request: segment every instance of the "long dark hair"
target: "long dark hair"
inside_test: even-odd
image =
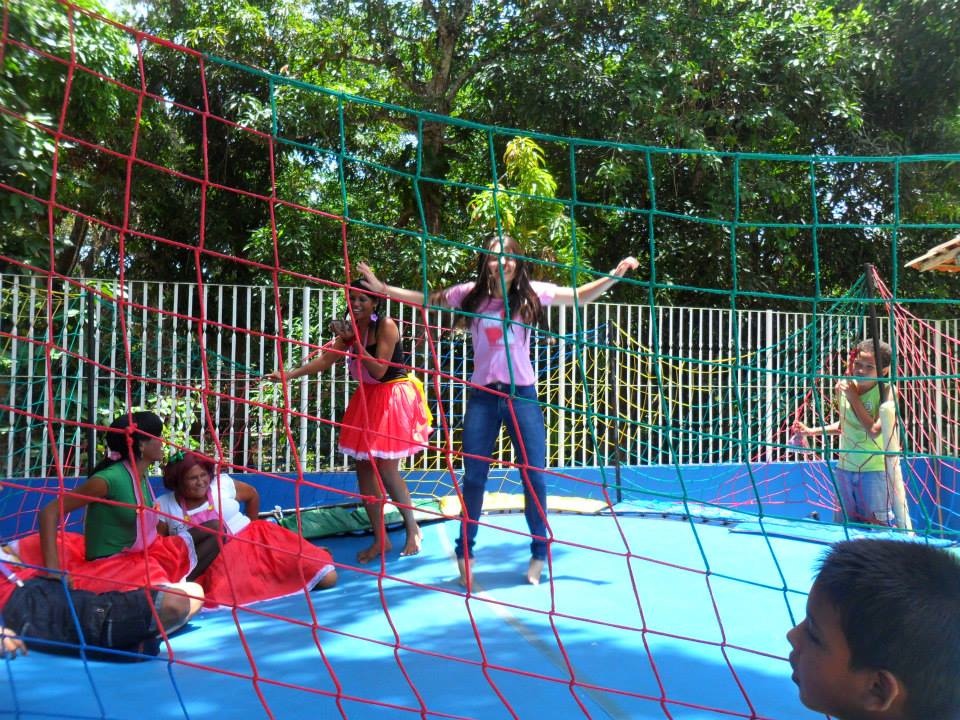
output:
[[[95,466],[90,474],[94,475],[113,464],[127,460],[133,461],[139,460],[142,454],[141,443],[161,437],[163,433],[163,420],[155,413],[148,411],[139,411],[131,413],[127,412],[115,419],[108,428],[105,442],[109,454]],[[111,453],[120,455],[118,457],[110,457]]]
[[[502,238],[494,237],[487,242],[486,251],[478,255],[477,264],[477,278],[474,286],[467,294],[461,303],[461,309],[469,313],[476,313],[478,308],[492,297],[492,292],[502,281],[498,271],[491,271],[488,261],[493,254],[491,250],[494,245],[500,244],[502,253],[512,256],[516,264],[514,277],[507,290],[506,305],[513,316],[519,315],[522,322],[533,327],[541,320],[542,307],[538,296],[531,284],[531,267],[518,242],[508,235],[503,235]]]

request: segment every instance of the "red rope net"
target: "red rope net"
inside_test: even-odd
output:
[[[45,114],[30,106],[30,94],[1,96],[2,128],[30,147],[44,147],[50,173],[45,184],[20,171],[0,175],[3,199],[45,220],[48,265],[10,252],[1,261],[45,282],[38,295],[44,327],[20,328],[17,302],[4,309],[11,321],[0,333],[14,351],[43,366],[43,384],[2,406],[44,441],[32,466],[11,454],[0,490],[0,523],[28,563],[43,564],[33,540],[38,508],[55,501],[64,533],[77,533],[75,481],[113,418],[137,407],[151,407],[172,422],[184,408],[162,400],[193,395],[192,422],[164,440],[169,452],[191,448],[198,436],[224,473],[254,472],[268,507],[275,491],[293,507],[356,504],[364,498],[354,485],[303,470],[320,455],[321,439],[304,444],[304,428],[338,427],[347,389],[346,379],[327,404],[308,405],[290,381],[266,393],[259,375],[318,354],[322,345],[290,331],[295,305],[285,283],[337,290],[341,284],[285,269],[280,253],[285,217],[312,217],[336,234],[345,268],[353,267],[350,233],[359,225],[345,208],[338,214],[279,196],[277,158],[294,141],[227,117],[210,85],[227,67],[264,90],[269,104],[283,79],[213,59],[187,47],[116,24],[69,3],[45,3],[52,30],[40,33],[29,3],[5,2],[0,63],[56,82],[60,103]],[[785,426],[772,428],[770,446],[727,480],[712,478],[705,494],[689,486],[678,450],[663,446],[669,480],[683,489],[641,509],[622,504],[623,485],[644,486],[649,477],[616,464],[590,474],[548,469],[552,504],[588,510],[589,517],[549,515],[546,587],[522,588],[487,573],[465,588],[449,581],[457,520],[432,524],[428,541],[448,545],[402,565],[393,557],[355,563],[350,538],[329,540],[342,583],[328,594],[304,591],[277,604],[237,605],[194,621],[208,641],[164,636],[168,672],[149,686],[189,717],[202,716],[191,694],[215,698],[227,709],[287,718],[313,707],[344,717],[529,717],[552,711],[564,717],[800,717],[785,659],[788,648],[782,637],[800,610],[809,574],[809,551],[789,550],[796,567],[784,567],[779,542],[761,529],[735,544],[726,528],[731,510],[787,501],[786,469],[774,470],[768,451],[783,452]],[[427,384],[434,397],[460,386],[459,401],[437,405],[435,431],[421,469],[434,471],[430,495],[447,500],[419,511],[423,524],[457,517],[462,496],[457,474],[464,460],[456,425],[465,390],[483,391],[462,380],[464,360],[444,345],[448,337],[434,311],[407,308],[401,334],[416,336]],[[273,261],[252,260],[210,241],[215,228],[229,221],[231,204],[262,205]],[[116,282],[75,278],[57,266],[64,237],[81,228],[105,241],[91,250],[115,257]],[[179,252],[188,288],[152,295],[127,281],[132,263],[158,247]],[[153,185],[196,198],[197,217],[182,218],[180,235],[154,233],[140,191]],[[243,306],[206,281],[210,263],[262,270],[272,280],[259,299]],[[78,689],[76,717],[116,717],[150,712],[120,689],[95,682]],[[180,168],[161,163],[163,143],[186,142],[184,138],[157,139],[153,120],[164,114],[186,117],[199,129],[196,154]],[[211,166],[211,147],[224,163],[236,138],[260,147],[269,167],[266,178],[231,175]],[[480,544],[524,549],[531,538],[520,516],[480,517]],[[170,97],[157,90],[166,53],[196,67],[190,97]],[[108,96],[120,98],[115,120],[126,133],[85,123],[84,102]],[[299,536],[291,551],[239,535],[229,540],[246,555],[291,553],[301,561],[314,546]],[[903,334],[902,370],[920,373],[911,363],[934,352],[927,335]],[[93,202],[70,177],[80,167],[103,170],[104,203]],[[107,36],[131,50],[126,62],[104,62],[92,39]],[[523,438],[504,472],[513,495],[523,491]],[[16,707],[30,710],[29,668],[10,685]],[[923,428],[934,425],[923,409],[937,404],[919,393],[909,397]],[[111,353],[105,355],[96,329],[109,320],[116,328]],[[776,393],[777,413],[795,417],[797,395]],[[606,425],[615,445],[620,425],[587,409],[584,421]],[[74,584],[103,580],[96,567],[77,565]],[[240,361],[225,362],[224,343],[246,348]],[[183,344],[193,344],[191,376],[172,369],[187,362]],[[103,696],[122,697],[123,711],[107,711]],[[243,441],[223,442],[225,426],[240,430]],[[110,382],[95,408],[90,396],[106,377]],[[19,281],[7,281],[8,299],[23,296]],[[141,525],[152,502],[133,503]],[[330,160],[340,173],[346,158],[342,148]],[[728,440],[739,431],[733,424],[717,435]],[[266,439],[271,440],[271,462],[262,462]],[[80,332],[70,331],[77,314],[85,318]],[[328,93],[341,112],[348,99]],[[189,303],[174,302],[169,292],[183,292]],[[63,441],[66,436],[89,438],[86,445]],[[628,402],[640,383],[628,378]],[[921,492],[938,493],[945,487],[923,485]],[[135,339],[156,334],[152,347]],[[503,395],[510,417],[516,403]],[[79,709],[90,695],[94,710]],[[747,569],[735,556],[748,553]],[[297,514],[292,529],[305,529]],[[562,397],[551,408],[565,410]]]

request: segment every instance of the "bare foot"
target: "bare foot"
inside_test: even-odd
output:
[[[543,559],[531,558],[528,567],[526,575],[527,582],[532,585],[539,585],[545,562]]]
[[[336,585],[338,578],[336,570],[331,570],[312,587],[310,591],[316,591],[328,589]]]
[[[362,564],[365,564],[389,552],[392,548],[392,544],[388,541],[383,545],[382,550],[380,544],[375,542],[369,547],[361,551],[357,555],[357,561]]]
[[[401,557],[416,555],[420,553],[422,542],[422,532],[418,529],[414,535],[408,535],[403,549],[400,554]]]
[[[474,561],[470,560],[470,565],[468,570],[467,562],[465,558],[458,558],[459,580],[460,585],[464,587],[468,587],[472,585],[472,573]]]

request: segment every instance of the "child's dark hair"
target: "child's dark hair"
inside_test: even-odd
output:
[[[851,651],[851,669],[882,669],[892,673],[905,686],[908,717],[918,720],[956,720],[960,715],[960,558],[948,550],[917,542],[879,539],[857,539],[835,543],[823,559],[816,581],[817,588],[838,611],[841,627]]]
[[[877,355],[874,359],[878,374],[881,374],[886,368],[890,367],[892,360],[892,348],[887,342],[880,340],[876,341],[876,348],[875,342],[871,337],[858,343],[856,349],[858,353],[868,353],[873,356],[876,350]]]
[[[163,420],[155,413],[148,411],[139,411],[131,413],[127,412],[115,419],[108,428],[105,443],[108,450],[108,455],[96,465],[90,475],[92,475],[117,462],[125,460],[131,460],[131,452],[134,460],[139,460],[142,454],[141,444],[154,438],[160,438],[163,433]]]
[[[187,451],[180,457],[167,463],[163,470],[163,484],[165,488],[176,493],[179,489],[179,484],[183,477],[189,470],[198,465],[202,466],[212,479],[215,473],[216,465],[210,458],[195,452]]]
[[[492,290],[502,281],[499,273],[490,269],[488,261],[492,254],[491,249],[496,244],[500,244],[502,252],[513,257],[516,264],[514,277],[507,291],[506,302],[513,316],[519,315],[521,321],[528,325],[535,325],[539,322],[542,312],[542,307],[538,296],[531,284],[532,275],[530,264],[523,256],[523,252],[518,242],[508,235],[503,235],[502,240],[498,237],[491,238],[486,245],[486,252],[478,253],[477,266],[477,275],[475,285],[466,295],[461,303],[461,309],[468,313],[476,313],[478,308],[492,295]]]

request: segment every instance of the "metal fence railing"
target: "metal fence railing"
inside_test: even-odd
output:
[[[168,420],[172,443],[199,447],[234,464],[262,471],[319,471],[344,467],[344,458],[336,453],[337,422],[354,387],[342,362],[325,375],[291,381],[285,396],[283,386],[263,383],[259,378],[283,362],[292,368],[327,339],[327,321],[343,310],[342,293],[332,288],[286,288],[133,282],[120,289],[116,282],[0,275],[0,408],[7,421],[0,426],[0,459],[5,477],[86,473],[89,448],[98,445],[94,425],[104,425],[129,406],[156,409]],[[846,349],[864,334],[861,307],[816,316],[770,311],[664,307],[595,303],[579,309],[549,307],[543,327],[535,331],[533,352],[548,429],[548,460],[554,466],[606,465],[613,461],[636,464],[766,461],[783,457],[784,426],[802,405],[804,414],[829,413],[830,375],[842,374]],[[446,448],[457,448],[471,361],[468,335],[450,329],[451,314],[394,305],[387,311],[399,319],[414,370],[423,378],[434,414],[450,433],[435,433],[435,446],[412,461],[413,468],[447,468]],[[957,379],[944,374],[942,357],[950,348],[935,347],[923,352],[931,377],[922,381],[940,385],[935,433],[918,427],[918,451],[935,452],[957,447]],[[934,321],[934,337],[957,338],[956,321]]]

